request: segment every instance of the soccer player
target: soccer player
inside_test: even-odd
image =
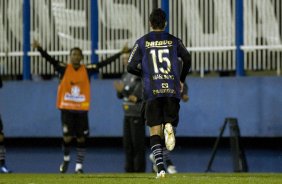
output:
[[[3,125],[1,117],[1,114],[0,117],[0,173],[11,173],[11,172],[7,167],[5,163],[5,159],[6,151],[4,144],[4,140]],[[0,75],[0,88],[2,88],[2,80]]]
[[[128,72],[142,77],[143,83],[143,98],[146,102],[145,113],[146,120],[150,131],[150,143],[152,152],[154,156],[158,171],[157,178],[161,178],[165,177],[165,168],[163,158],[163,153],[162,149],[161,138],[164,133],[166,148],[170,151],[174,149],[175,141],[173,126],[176,127],[173,123],[177,120],[180,106],[181,93],[183,89],[183,85],[191,65],[191,57],[180,39],[164,31],[166,24],[166,13],[161,9],[155,9],[150,15],[149,20],[152,31],[137,40],[131,52],[128,63]],[[178,56],[182,59],[179,61]]]
[[[53,58],[45,51],[42,48],[37,41],[32,42],[32,47],[37,49],[44,58],[53,65],[55,69],[60,75],[61,82],[58,87],[57,98],[57,107],[61,112],[61,116],[63,135],[63,151],[64,155],[62,164],[60,165],[59,170],[61,173],[65,173],[67,171],[70,160],[70,155],[71,145],[72,139],[76,137],[76,143],[77,156],[76,160],[75,173],[83,173],[83,163],[86,151],[86,141],[89,135],[89,130],[88,113],[90,106],[90,84],[89,77],[91,73],[99,72],[99,68],[103,67],[119,58],[122,53],[121,52],[103,61],[96,64],[87,64],[89,65],[80,64],[83,58],[83,54],[81,49],[77,47],[72,48],[70,51],[70,64],[66,64],[62,62],[58,61]]]
[[[114,86],[117,92],[117,96],[119,99],[123,99],[124,120],[123,121],[123,143],[125,154],[125,172],[145,172],[146,167],[145,146],[145,126],[144,119],[141,112],[142,102],[142,85],[141,78],[135,75],[125,72],[122,76],[121,80],[114,82]],[[126,67],[128,62],[129,53],[129,52],[122,55],[123,61],[124,66]]]

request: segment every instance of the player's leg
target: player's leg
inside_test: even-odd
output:
[[[62,174],[63,173],[67,172],[70,160],[70,154],[72,138],[73,131],[72,133],[73,127],[72,116],[71,112],[70,112],[63,110],[61,112],[61,118],[63,133],[62,147],[63,155],[63,161],[60,165],[59,170]]]
[[[178,99],[162,98],[162,105],[164,108],[165,115],[164,118],[164,122],[167,122],[163,128],[164,131],[161,134],[162,142],[161,140],[162,145],[163,155],[163,159],[166,164],[167,168],[166,170],[169,174],[173,174],[177,172],[176,168],[173,164],[171,159],[169,155],[170,151],[168,150],[173,150],[173,149],[175,145],[175,127],[177,127],[178,123],[179,101]],[[150,159],[153,163],[155,160],[154,155],[150,155]],[[153,166],[153,170],[154,168],[154,164]]]
[[[180,107],[179,102],[181,101],[179,100],[180,99],[167,97],[168,98],[163,98],[164,116],[165,125],[164,128],[165,141],[166,147],[169,151],[171,151],[173,150],[175,146],[175,142],[174,127],[172,124],[178,119],[178,115]]]
[[[172,174],[178,173],[177,172],[176,168],[172,161],[170,154],[170,153],[169,149],[168,151],[165,145],[165,143],[163,143],[163,158],[165,163],[167,167],[166,169],[167,173]]]
[[[145,172],[146,167],[145,148],[145,124],[142,117],[133,117],[131,123],[131,128],[132,136],[131,138],[132,140],[134,160],[134,172]]]
[[[164,138],[162,138],[161,143],[162,143],[163,155],[163,159],[166,166],[166,169],[167,173],[172,174],[178,173],[177,172],[176,168],[172,160],[170,155],[170,151],[168,151],[166,147]],[[155,159],[153,154],[151,153],[149,156],[149,158],[153,165],[152,166],[152,172],[157,172],[157,167],[155,163]]]
[[[125,172],[134,172],[134,154],[133,145],[131,137],[132,137],[131,126],[131,118],[127,116],[124,117],[123,134],[123,146],[125,154]]]
[[[158,171],[157,166],[155,162],[155,159],[153,153],[150,153],[149,158],[152,163],[152,172],[153,172],[157,173]]]
[[[77,155],[75,169],[75,173],[83,173],[83,163],[85,158],[86,150],[86,141],[87,137],[85,136],[83,137],[78,137],[77,140],[77,145],[76,149],[77,151]]]
[[[150,142],[151,150],[155,159],[155,163],[157,166],[158,173],[157,174],[157,178],[164,177],[165,177],[165,169],[163,159],[162,147],[161,142],[162,122],[163,122],[162,113],[162,105],[158,99],[155,100],[147,101],[145,111],[146,109],[146,115],[147,125],[149,126],[150,134]]]
[[[164,127],[165,142],[166,148],[170,151],[172,151],[174,149],[175,145],[175,137],[172,125],[170,124],[172,123],[167,122]]]
[[[76,146],[77,154],[75,170],[75,173],[83,173],[83,163],[85,158],[86,150],[86,143],[89,136],[89,127],[88,116],[88,112],[84,112],[82,113],[78,113],[76,119],[75,117],[76,122],[75,127],[77,139],[77,148]]]
[[[166,171],[170,174],[174,174],[177,173],[176,167],[173,162],[170,155],[170,151],[166,149],[165,141],[166,140],[162,139],[163,151],[163,156],[164,162],[165,162],[167,167]],[[174,128],[174,135],[176,135],[176,128],[174,127],[177,127],[179,120],[178,116],[177,118],[172,124]]]
[[[5,158],[6,150],[4,144],[4,136],[0,131],[0,173],[10,173],[10,171],[6,166],[5,162]]]
[[[7,167],[5,162],[6,150],[4,144],[4,139],[3,126],[1,118],[1,115],[0,117],[0,173],[11,173],[11,172]]]
[[[157,167],[158,172],[157,174],[157,178],[164,177],[165,175],[165,169],[163,159],[163,155],[161,141],[160,133],[162,130],[161,125],[156,125],[158,126],[154,126],[150,127],[150,142],[151,150],[155,159],[155,163]]]

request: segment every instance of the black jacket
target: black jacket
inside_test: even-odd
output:
[[[129,73],[124,73],[121,80],[124,84],[124,88],[122,92],[118,92],[117,94],[118,98],[123,99],[123,103],[124,115],[126,116],[135,117],[139,117],[141,116],[142,96],[142,85],[141,78],[136,76]],[[137,97],[137,102],[135,103],[129,101],[128,98],[131,95],[133,95]]]

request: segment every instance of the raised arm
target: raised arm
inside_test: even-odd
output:
[[[115,62],[122,54],[130,52],[130,49],[126,48],[123,48],[121,51],[108,58],[107,58],[104,60],[96,64],[87,64],[86,67],[89,72],[92,73],[98,72],[100,68],[102,68],[113,62]]]
[[[66,66],[66,64],[57,60],[52,57],[44,50],[42,48],[38,41],[34,40],[32,44],[32,47],[38,50],[43,58],[44,58],[54,66],[55,70],[59,72],[60,73],[64,73]]]

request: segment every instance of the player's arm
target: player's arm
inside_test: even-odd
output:
[[[127,49],[123,48],[121,51],[108,58],[107,58],[104,60],[98,63],[94,64],[87,64],[86,67],[89,72],[92,73],[98,72],[100,68],[102,68],[113,62],[117,61],[117,60],[122,54],[130,52],[130,49],[126,48]]]
[[[44,58],[50,63],[54,66],[55,70],[62,74],[62,72],[63,74],[66,68],[66,64],[57,60],[52,57],[44,50],[42,48],[38,41],[34,40],[32,44],[32,47],[38,50],[43,58]]]
[[[181,99],[185,102],[187,102],[189,99],[188,90],[188,86],[186,82],[185,81],[183,88],[183,90],[181,94]]]
[[[132,74],[139,76],[143,75],[142,74],[140,65],[142,60],[141,53],[141,51],[137,42],[136,42],[131,52],[128,62],[127,71]]]
[[[191,65],[191,56],[189,52],[187,50],[183,44],[181,40],[179,40],[178,43],[178,57],[180,57],[181,58],[183,62],[182,71],[180,76],[180,80],[183,84],[185,81],[185,79],[190,69]]]

